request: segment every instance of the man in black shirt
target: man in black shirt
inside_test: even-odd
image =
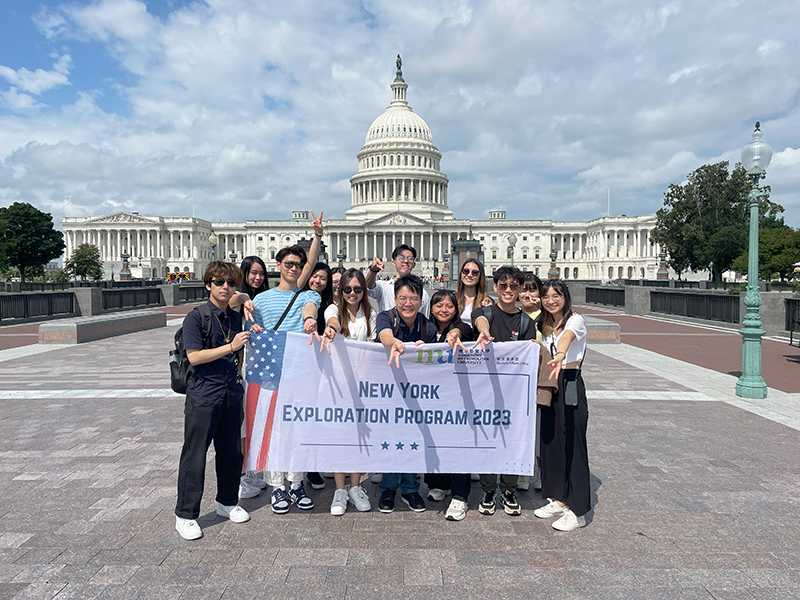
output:
[[[494,273],[494,290],[498,295],[497,303],[493,306],[476,308],[472,313],[472,321],[477,337],[476,346],[480,345],[485,352],[487,343],[535,339],[536,333],[535,325],[528,315],[515,306],[523,278],[522,273],[514,267],[503,266]],[[515,496],[515,492],[518,476],[514,474],[502,474],[500,480],[501,502],[507,515],[517,516],[521,514],[521,507]],[[497,474],[481,474],[480,479],[483,495],[479,508],[480,514],[491,515],[495,513],[496,505],[495,497],[497,485]]]
[[[242,405],[244,391],[239,373],[243,348],[249,339],[250,331],[243,332],[241,317],[237,311],[228,308],[228,303],[243,278],[243,272],[233,264],[219,261],[208,264],[204,276],[204,282],[211,295],[204,315],[196,308],[185,317],[182,329],[184,347],[191,366],[185,404],[184,442],[179,463],[176,515],[176,529],[184,539],[191,540],[202,537],[202,531],[197,522],[203,491],[207,450],[213,440],[216,454],[217,494],[217,515],[238,523],[246,522],[250,518],[247,512],[237,504],[239,484],[243,457],[240,447],[240,430],[243,416]]]

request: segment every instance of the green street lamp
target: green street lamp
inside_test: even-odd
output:
[[[213,229],[208,239],[208,241],[211,247],[211,259],[213,263],[216,259],[216,250],[218,239],[214,232],[213,233]]]
[[[743,340],[742,355],[742,374],[736,385],[736,395],[745,398],[762,399],[767,396],[768,388],[761,375],[761,342],[764,331],[761,327],[759,308],[762,302],[758,287],[759,214],[759,200],[767,194],[758,188],[758,182],[765,177],[765,171],[771,159],[772,151],[769,145],[761,139],[760,123],[757,122],[751,140],[742,152],[742,163],[751,186],[748,197],[750,206],[750,220],[748,266],[748,281],[744,301],[746,312],[740,332]]]

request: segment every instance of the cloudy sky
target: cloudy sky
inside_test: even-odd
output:
[[[342,218],[350,202],[349,181],[370,123],[388,107],[396,53],[402,54],[410,104],[429,124],[449,179],[449,203],[458,218],[487,218],[489,208],[505,207],[508,218],[580,220],[606,215],[609,189],[612,215],[651,214],[661,206],[664,191],[700,165],[721,160],[737,162],[757,119],[775,153],[766,178],[790,225],[800,226],[800,4],[795,0],[732,0],[416,1],[118,0],[80,2],[2,0],[0,4],[0,206],[23,200],[60,218],[131,210],[160,215],[191,215],[194,194],[196,216],[211,220],[289,218],[291,209],[324,210],[326,218]]]

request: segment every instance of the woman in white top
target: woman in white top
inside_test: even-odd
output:
[[[458,305],[463,308],[461,315],[461,320],[468,325],[472,325],[471,316],[473,308],[490,305],[492,302],[487,293],[487,285],[483,263],[476,259],[470,258],[462,265],[457,288],[456,297],[458,301]]]
[[[591,508],[591,492],[586,435],[588,419],[588,409],[585,386],[580,371],[586,348],[586,327],[582,316],[572,313],[570,295],[566,284],[560,280],[548,280],[543,283],[541,295],[543,310],[538,326],[542,334],[544,347],[549,349],[553,358],[547,365],[552,369],[550,376],[558,379],[558,392],[550,406],[541,406],[541,439],[540,443],[541,463],[542,495],[549,503],[533,512],[539,518],[559,517],[552,525],[556,530],[569,531],[586,525],[585,515]],[[577,394],[571,394],[567,386],[573,387]]]
[[[371,308],[367,295],[366,281],[361,271],[357,269],[350,269],[341,276],[337,301],[326,309],[324,314],[326,327],[323,333],[322,343],[327,346],[335,337],[337,333],[350,340],[365,341],[373,339],[375,335],[377,314]],[[349,493],[345,488],[345,473],[334,473],[334,479],[336,488],[331,506],[331,515],[343,515],[346,511],[348,499],[355,505],[356,509],[363,512],[371,510],[371,505],[367,494],[360,485],[361,473],[351,473]]]

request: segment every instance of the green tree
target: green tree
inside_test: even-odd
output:
[[[87,277],[96,280],[102,279],[103,275],[103,265],[100,256],[100,250],[96,245],[85,243],[79,245],[74,251],[64,266],[64,270],[85,281]]]
[[[71,276],[70,272],[68,272],[63,268],[57,270],[45,273],[45,279],[48,281],[56,282],[60,283],[64,282],[68,282]]]
[[[668,250],[670,266],[679,273],[686,269],[711,271],[713,281],[720,281],[722,273],[730,268],[733,262],[747,248],[749,212],[748,196],[751,186],[741,165],[737,164],[731,173],[728,169],[729,162],[723,161],[712,165],[703,165],[688,175],[688,182],[683,185],[671,184],[664,195],[664,207],[657,211],[657,223],[653,230],[653,239]],[[778,222],[777,216],[784,208],[772,202],[765,196],[760,203],[760,218],[765,222],[774,223]],[[762,189],[768,193],[770,188],[766,186]]]
[[[30,204],[15,202],[11,206],[0,208],[0,246],[8,264],[19,269],[21,280],[36,273],[43,273],[43,265],[60,256],[64,249],[63,234],[53,228],[52,214],[41,212]]]
[[[771,280],[777,276],[782,281],[793,277],[793,265],[800,260],[800,231],[785,225],[778,227],[761,227],[759,233],[759,278],[767,280]],[[732,263],[732,269],[740,273],[747,273],[749,252],[745,251]]]

